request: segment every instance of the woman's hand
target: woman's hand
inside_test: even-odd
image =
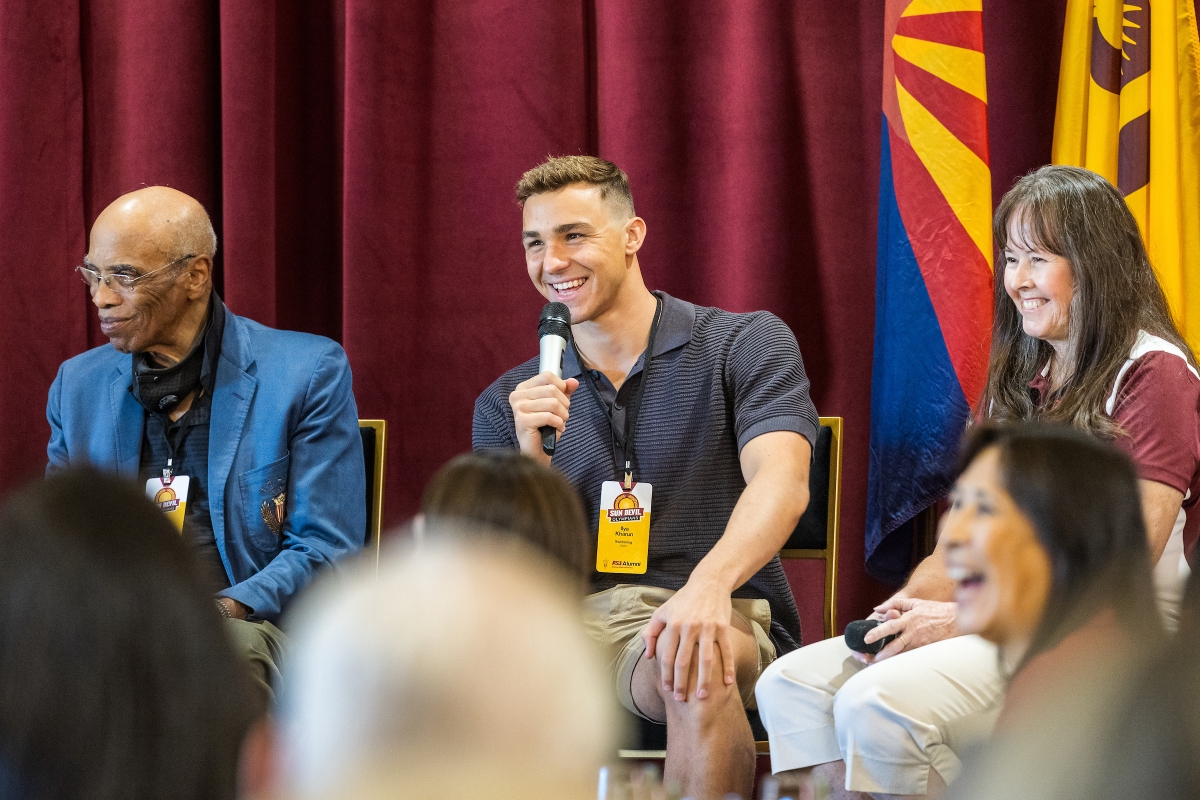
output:
[[[868,644],[893,634],[898,634],[896,638],[875,655],[853,652],[853,656],[864,664],[875,663],[921,646],[957,636],[956,622],[957,603],[894,597],[877,607],[869,618],[880,620],[881,624],[868,632],[863,640]]]

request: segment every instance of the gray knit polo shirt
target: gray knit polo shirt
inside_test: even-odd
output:
[[[592,591],[602,591],[618,584],[639,584],[679,590],[696,566],[720,538],[745,485],[738,456],[742,447],[755,436],[774,431],[795,431],[815,443],[819,418],[809,396],[809,384],[794,334],[780,319],[767,312],[740,314],[695,305],[655,291],[664,302],[635,437],[638,472],[634,479],[653,484],[653,508],[647,573],[640,575],[593,572]],[[569,421],[551,462],[577,487],[594,537],[597,526],[602,482],[616,479],[609,415],[622,427],[625,404],[643,378],[643,359],[639,359],[618,393],[602,373],[584,374],[570,347],[564,359],[563,376],[595,381],[602,402],[583,384],[572,396]],[[501,375],[476,401],[473,422],[473,449],[519,449],[508,396],[517,385],[537,374],[537,357]],[[777,555],[733,595],[740,598],[766,598],[772,609],[771,637],[780,654],[800,646],[800,626],[796,605]]]

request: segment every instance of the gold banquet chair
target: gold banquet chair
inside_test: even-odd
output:
[[[377,562],[379,555],[383,514],[382,515],[387,426],[386,420],[359,419],[359,427],[367,476],[365,499],[367,514],[367,521],[364,533],[364,550],[374,550],[374,556]]]
[[[825,561],[824,610],[824,638],[831,638],[837,635],[836,615],[837,581],[842,464],[843,417],[819,417],[820,427],[814,450],[809,482],[810,496],[808,507],[780,554],[781,560],[800,559],[819,559]]]
[[[815,444],[809,479],[809,505],[780,554],[781,560],[800,559],[819,559],[825,562],[823,621],[824,638],[829,639],[836,635],[836,606],[842,463],[843,417],[820,417],[818,436]],[[764,739],[756,741],[756,753],[764,756],[770,754],[769,742]],[[756,711],[752,726],[756,721],[761,729]]]

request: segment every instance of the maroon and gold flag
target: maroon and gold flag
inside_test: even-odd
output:
[[[1193,0],[1069,0],[1062,52],[1052,159],[1054,163],[1084,167],[1100,174],[1118,186],[1138,222],[1173,313],[1193,348],[1200,347],[1200,43]]]

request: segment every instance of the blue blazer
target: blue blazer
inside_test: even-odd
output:
[[[333,340],[309,334],[272,329],[227,311],[212,400],[207,488],[216,543],[232,587],[220,593],[251,607],[255,618],[277,621],[288,600],[322,567],[363,546],[366,523],[364,461],[350,369],[343,349]],[[132,357],[104,344],[62,363],[49,394],[47,415],[51,428],[47,474],[87,462],[136,481],[146,412],[130,393]],[[286,489],[286,514],[281,534],[273,533],[262,517],[261,504]]]

